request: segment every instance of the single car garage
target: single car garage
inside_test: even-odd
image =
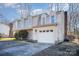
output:
[[[33,31],[33,39],[39,41],[37,42],[46,43],[53,43],[54,44],[57,38],[55,32],[56,34],[56,29],[55,31],[56,26],[44,26],[46,27],[42,27],[34,28]]]

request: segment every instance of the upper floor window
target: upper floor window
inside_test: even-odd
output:
[[[39,16],[38,21],[38,25],[41,25],[41,16]]]
[[[51,23],[56,23],[57,21],[56,16],[51,16]]]
[[[27,23],[27,19],[24,19],[24,28],[26,28]]]
[[[18,28],[21,28],[21,20],[18,20],[17,25]]]
[[[41,22],[43,25],[46,24],[46,14],[42,14],[41,18]]]

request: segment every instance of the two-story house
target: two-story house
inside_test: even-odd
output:
[[[31,14],[29,17],[29,18],[15,20],[13,23],[13,32],[15,32],[21,30],[27,30],[29,32],[28,39],[37,40],[37,42],[46,43],[52,43],[53,44],[61,42],[64,40],[64,37],[66,33],[66,31],[65,33],[66,29],[65,24],[67,23],[64,23],[66,18],[65,17],[65,13],[67,12],[60,12],[62,11],[56,12],[50,11],[52,12],[48,11],[42,11],[44,12],[39,13],[41,12],[37,13],[36,11],[36,14]]]

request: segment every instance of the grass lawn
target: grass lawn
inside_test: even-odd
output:
[[[13,40],[17,40],[14,38],[0,38],[0,41],[4,41]]]

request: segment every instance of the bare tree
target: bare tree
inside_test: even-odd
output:
[[[19,14],[21,15],[21,18],[24,18],[29,16],[31,11],[31,4],[29,3],[22,3],[18,5],[21,6],[16,9],[21,11],[20,12]]]
[[[69,31],[74,33],[72,34],[75,35],[77,38],[78,36],[78,32],[79,34],[78,29],[79,17],[79,10],[78,12],[79,8],[79,4],[78,4],[72,3],[74,4],[69,4],[69,13],[70,17],[69,26]]]

